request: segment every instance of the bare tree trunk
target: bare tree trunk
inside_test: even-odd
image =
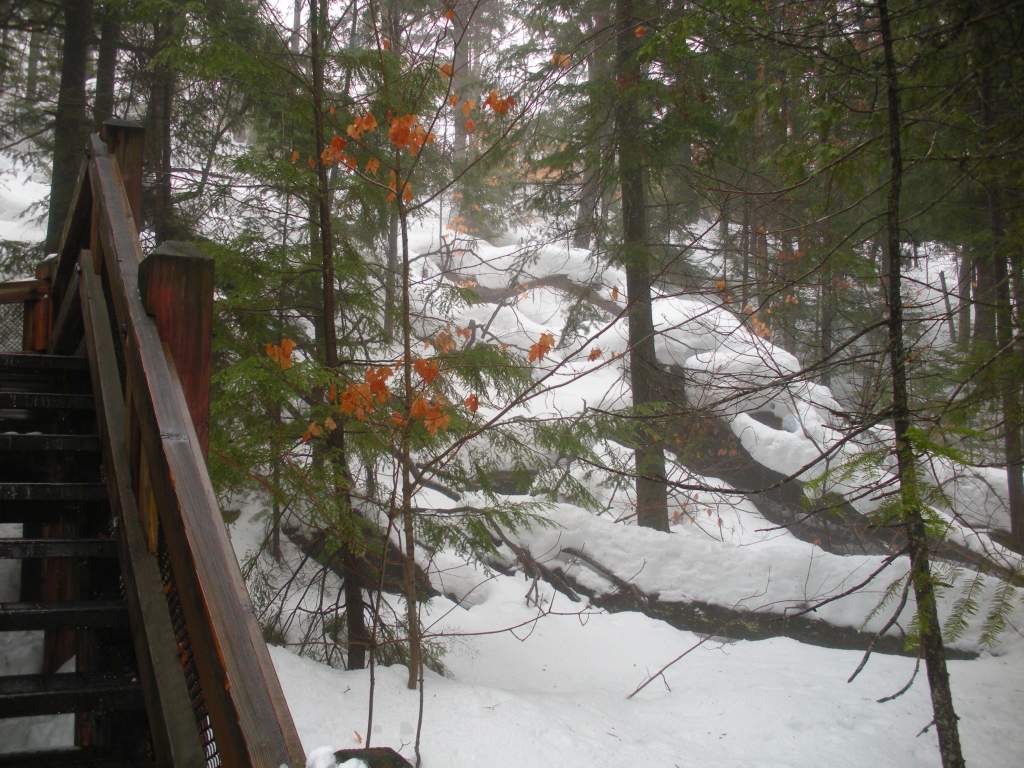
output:
[[[986,198],[989,216],[990,245],[986,260],[989,264],[995,289],[997,338],[1001,357],[997,369],[998,386],[1004,421],[1003,434],[1012,535],[1017,548],[1024,552],[1024,481],[1021,474],[1022,454],[1019,371],[1020,367],[1013,345],[1014,327],[1006,253],[1006,230],[1002,188],[999,181],[994,179],[988,183]],[[995,107],[990,59],[986,59],[980,66],[982,124],[986,144],[994,141]]]
[[[399,267],[398,252],[398,217],[396,211],[390,211],[388,215],[388,233],[385,275],[384,326],[384,335],[386,340],[390,342],[394,339],[394,326],[395,318],[398,308],[396,304],[397,280]]]
[[[920,638],[930,687],[934,719],[943,768],[964,768],[965,764],[960,744],[957,716],[953,704],[930,564],[927,534],[921,507],[914,448],[910,438],[911,418],[907,380],[907,360],[903,337],[903,312],[901,290],[900,203],[902,176],[901,121],[898,84],[887,0],[876,0],[884,51],[888,113],[890,182],[886,223],[886,246],[889,314],[888,319],[889,348],[893,390],[893,421],[902,511],[911,562],[911,581],[917,603]]]
[[[117,57],[120,45],[121,30],[120,13],[117,7],[108,2],[101,9],[101,25],[96,74],[96,92],[93,113],[93,120],[97,128],[106,120],[113,116]]]
[[[150,89],[146,115],[146,151],[147,161],[156,179],[155,192],[152,199],[150,217],[158,243],[173,236],[173,216],[171,196],[171,127],[173,98],[176,85],[175,71],[165,64],[153,65],[150,77]],[[154,24],[153,57],[157,56],[171,43],[180,19],[176,14]]]
[[[417,689],[422,663],[422,652],[419,625],[416,579],[414,513],[412,499],[414,489],[413,466],[410,443],[412,388],[412,350],[413,336],[410,295],[411,283],[407,220],[400,194],[396,201],[400,221],[402,266],[401,273],[402,309],[401,313],[403,354],[403,381],[406,398],[405,426],[402,431],[400,448],[401,470],[401,515],[405,555],[403,560],[405,597],[409,652],[407,687],[411,690]],[[402,179],[400,166],[396,171],[398,178]]]
[[[828,254],[822,266],[822,279],[820,309],[820,335],[821,357],[823,361],[828,361],[832,354],[833,348],[834,321],[836,309],[836,297],[835,274],[832,265],[834,254]],[[826,362],[822,369],[821,376],[821,383],[826,386],[831,386],[832,362]]]
[[[326,167],[319,160],[316,164],[317,186],[317,216],[321,249],[322,297],[323,314],[321,324],[322,357],[324,366],[333,369],[339,365],[336,319],[334,245],[331,215],[331,194]],[[349,669],[362,669],[365,665],[369,637],[365,626],[363,586],[350,543],[342,540],[342,558],[345,569],[344,585]],[[323,33],[326,28],[327,0],[310,0],[309,28],[314,120],[314,148],[317,153],[326,145],[324,125],[324,68]],[[354,514],[351,503],[352,478],[348,467],[344,428],[340,425],[330,433],[329,444],[332,450],[331,460],[337,468],[339,477],[334,489],[335,497],[340,500],[345,514]]]
[[[971,257],[965,249],[960,249],[959,254],[957,290],[959,295],[957,344],[958,350],[965,355],[969,349],[971,337],[972,276],[973,272]]]
[[[623,215],[623,259],[626,271],[627,293],[630,306],[628,324],[631,384],[634,406],[641,409],[657,400],[654,384],[658,380],[651,301],[651,255],[647,246],[646,201],[644,179],[642,136],[638,135],[640,120],[638,87],[642,72],[637,56],[638,41],[633,30],[637,23],[632,0],[617,0],[617,79],[620,89],[616,106],[616,127]],[[666,472],[664,454],[656,429],[641,427],[636,446],[636,469],[637,517],[639,525],[668,531]]]
[[[584,155],[584,178],[577,210],[573,243],[576,248],[589,248],[595,235],[604,183],[606,151],[611,139],[611,121],[607,112],[607,103],[601,92],[611,81],[610,57],[606,50],[607,36],[599,33],[593,41],[593,49],[588,60],[588,80],[590,88],[589,111],[592,138]],[[594,15],[594,28],[599,31],[608,26],[608,16],[603,12]]]
[[[85,87],[89,40],[92,18],[92,0],[64,0],[64,35],[60,86],[54,132],[54,150],[50,194],[50,205],[45,248],[47,253],[55,252],[59,245],[85,145],[88,129]]]
[[[43,35],[38,24],[33,24],[29,34],[28,56],[24,95],[26,102],[35,102],[37,96],[39,77],[39,67],[42,54]]]

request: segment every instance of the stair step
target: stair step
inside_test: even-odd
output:
[[[56,558],[60,557],[83,558],[114,558],[118,556],[117,540],[112,539],[58,538],[20,539],[0,539],[0,558],[14,559],[33,558]]]
[[[55,603],[25,602],[0,603],[0,631],[25,631],[49,629],[64,627],[119,627],[127,625],[128,618],[125,602],[118,600],[99,600],[95,601],[75,601]]]
[[[106,499],[106,486],[102,483],[24,483],[0,482],[0,502],[67,502],[98,501]]]
[[[58,355],[45,355],[25,353],[5,353],[0,355],[0,373],[7,372],[71,372],[88,372],[88,360],[83,357]]]
[[[19,433],[0,433],[0,452],[31,453],[42,452],[51,453],[74,452],[99,452],[100,448],[99,436],[94,435]]]
[[[91,673],[66,673],[53,675],[21,675],[0,677],[0,718],[5,718],[102,710],[108,711],[138,709],[144,705],[138,681],[126,676],[119,676]]]
[[[98,750],[70,748],[36,752],[23,752],[0,754],[0,768],[149,768],[155,764],[148,761],[133,760],[112,756]]]
[[[74,394],[0,391],[0,409],[33,410],[89,411],[94,409],[94,401],[91,395]]]

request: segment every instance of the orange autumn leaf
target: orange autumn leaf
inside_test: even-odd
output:
[[[456,334],[468,340],[471,338],[473,332],[470,327],[461,328],[463,327],[456,327]]]
[[[425,417],[428,412],[428,405],[426,400],[421,397],[417,397],[412,404],[410,408],[410,417],[414,419],[421,419]]]
[[[369,158],[366,163],[365,167],[365,171],[367,174],[376,176],[378,174],[380,166],[380,161],[376,158]]]
[[[455,349],[455,341],[451,334],[445,330],[441,330],[435,335],[431,341],[432,346],[440,353],[448,353]]]
[[[390,391],[387,384],[388,379],[392,376],[393,370],[387,366],[382,366],[377,368],[372,367],[368,368],[365,374],[365,380],[372,398],[379,404],[384,404],[390,395]]]
[[[471,118],[465,121],[465,130],[467,134],[475,133],[476,126],[476,122]]]
[[[466,99],[462,104],[461,109],[463,113],[464,117],[469,118],[471,111],[476,107],[476,101],[472,99]]]
[[[439,73],[444,76],[450,78],[453,74],[453,67],[450,62],[446,62],[438,67]]]
[[[420,358],[414,362],[414,368],[416,372],[424,381],[428,386],[432,383],[439,373],[439,367],[436,361]]]
[[[309,157],[308,159],[307,157],[307,163],[308,167],[312,170],[316,168],[316,162],[313,157]]]
[[[413,194],[411,186],[408,182],[403,184],[403,188],[402,199],[404,203],[410,203],[413,199]]]
[[[352,416],[361,421],[365,420],[368,414],[373,413],[375,409],[370,385],[363,383],[351,383],[341,395],[339,407],[343,414]]]
[[[329,431],[333,431],[337,428],[337,424],[332,417],[328,416],[324,421],[324,427]]]
[[[506,114],[511,107],[515,105],[515,98],[512,96],[501,98],[496,90],[491,90],[484,102],[484,107],[489,107],[497,114],[502,115]]]
[[[458,95],[453,93],[449,97],[448,103],[452,107],[458,106],[459,100]]]
[[[596,347],[591,350],[588,356],[588,361],[592,362],[600,358],[603,353],[601,349]]]
[[[638,26],[634,28],[634,36],[638,39],[643,38],[647,33],[646,27],[642,25],[638,25]]]
[[[446,19],[450,21],[455,19],[455,12],[453,8],[449,7],[445,11],[444,15]]]
[[[401,427],[405,425],[405,420],[403,416],[398,413],[392,413],[390,420],[392,424],[397,427]]]
[[[479,401],[478,397],[474,392],[464,399],[465,404],[468,410],[473,413],[477,413],[479,406]]]
[[[314,437],[319,437],[322,433],[321,427],[315,422],[311,422],[302,436],[302,442],[307,443]]]
[[[290,155],[290,161],[293,165],[299,159],[300,155],[299,151],[297,149],[293,149]]]
[[[295,347],[295,342],[288,338],[283,338],[278,346],[267,342],[265,346],[265,353],[283,370],[287,370],[292,367],[293,363],[291,357]]]
[[[554,345],[554,335],[548,332],[541,334],[539,341],[531,346],[528,357],[529,362],[539,361],[543,359],[545,355],[549,352]]]
[[[331,403],[337,403],[337,385],[335,382],[331,382],[328,392],[328,401]]]
[[[552,56],[552,64],[556,67],[563,69],[568,69],[572,66],[571,57],[569,54],[556,52]]]
[[[446,430],[450,422],[450,415],[444,413],[440,406],[435,406],[433,410],[424,418],[424,425],[430,435],[436,435],[439,430]]]
[[[412,135],[412,127],[415,120],[415,116],[410,114],[392,119],[389,130],[389,141],[397,147],[404,148],[408,146]]]

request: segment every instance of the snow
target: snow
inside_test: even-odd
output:
[[[467,612],[442,597],[429,602],[424,617],[434,637],[444,636],[446,677],[426,671],[421,748],[424,768],[488,765],[500,768],[527,765],[590,766],[653,765],[776,766],[933,766],[938,760],[934,734],[915,736],[931,719],[930,702],[923,672],[907,694],[885,705],[874,701],[898,689],[913,672],[914,659],[876,655],[852,685],[844,682],[860,660],[860,653],[809,647],[788,639],[727,643],[710,641],[686,657],[630,701],[625,698],[638,684],[702,638],[635,613],[609,614],[584,608],[539,585],[550,612],[543,616],[523,599],[530,585],[518,579],[497,576],[488,598]],[[1024,697],[1020,649],[1010,655],[949,664],[967,758],[975,765],[1014,765],[1024,759],[1024,747],[1011,735]],[[271,653],[305,746],[359,747],[366,737],[368,674],[330,669],[279,647]],[[404,667],[377,668],[372,745],[390,745],[412,759],[418,713],[418,692],[406,690]],[[520,625],[515,634],[497,630]]]
[[[0,155],[0,240],[6,240],[24,242],[38,241],[44,239],[46,222],[27,217],[28,209],[49,195],[49,185],[26,174],[23,169],[14,166],[8,155]]]

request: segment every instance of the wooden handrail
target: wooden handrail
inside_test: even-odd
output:
[[[205,464],[204,445],[193,422],[196,394],[186,394],[174,359],[182,360],[158,317],[151,317],[138,290],[142,254],[132,202],[139,194],[126,190],[118,160],[135,168],[132,185],[140,184],[140,133],[121,123],[106,134],[119,144],[113,154],[97,134],[92,139],[65,229],[52,288],[55,307],[65,306],[80,291],[91,367],[103,371],[98,393],[112,476],[108,480],[121,516],[138,516],[136,529],[148,553],[159,561],[170,621],[146,617],[136,601],[132,622],[145,625],[135,648],[147,658],[140,665],[150,706],[162,710],[174,696],[156,673],[159,663],[156,636],[172,624],[196,722],[193,736],[211,758],[226,766],[302,766],[305,756],[245,588]],[[138,537],[124,551],[136,585],[152,584],[152,566],[139,550]],[[116,365],[100,337],[107,322],[119,331],[111,337]],[[112,392],[110,367],[118,368],[117,385],[123,394],[122,406]],[[212,293],[212,279],[183,281],[190,292],[197,285]],[[150,720],[162,723],[174,713],[151,711]],[[192,764],[164,755],[164,764]],[[109,301],[109,321],[97,305]],[[81,270],[78,291],[71,291],[77,270]],[[164,743],[175,737],[161,724]],[[184,301],[207,301],[198,295]]]

